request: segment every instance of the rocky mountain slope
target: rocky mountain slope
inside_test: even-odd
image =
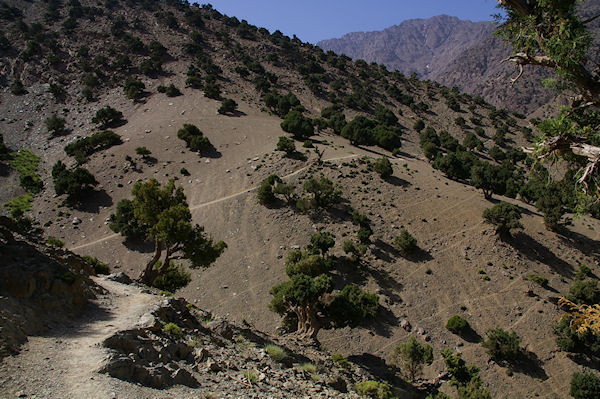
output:
[[[176,2],[73,2],[58,7],[55,2],[3,2],[2,53],[1,61],[0,126],[10,159],[0,162],[0,199],[22,199],[9,207],[19,209],[77,254],[95,256],[116,270],[137,276],[152,256],[152,244],[128,241],[107,227],[119,201],[130,197],[133,183],[153,177],[164,183],[172,177],[183,187],[193,217],[213,238],[226,240],[228,248],[210,268],[191,271],[191,284],[176,292],[188,302],[238,326],[231,330],[243,336],[248,325],[272,337],[281,327],[281,317],[269,310],[270,288],[286,279],[285,257],[290,250],[304,247],[315,231],[329,231],[337,237],[330,253],[337,265],[330,273],[337,291],[349,283],[378,295],[377,317],[354,327],[334,328],[329,322],[318,332],[322,361],[301,352],[315,363],[331,366],[331,355],[338,354],[357,366],[356,377],[343,375],[349,385],[359,380],[385,380],[400,393],[415,389],[393,365],[392,351],[411,336],[433,345],[434,361],[424,368],[422,379],[433,381],[445,368],[440,350],[460,351],[467,362],[479,366],[484,387],[495,397],[568,397],[568,375],[584,368],[582,359],[558,350],[552,328],[560,314],[556,297],[568,291],[579,265],[589,265],[598,276],[598,221],[588,216],[573,221],[560,235],[546,230],[539,210],[519,200],[495,196],[520,207],[524,230],[503,242],[482,219],[482,212],[493,204],[465,180],[450,180],[432,166],[420,146],[420,131],[427,126],[444,135],[447,146],[476,133],[482,144],[470,151],[478,160],[495,164],[492,148],[502,145],[502,155],[530,143],[533,126],[519,116],[438,84],[410,78],[377,65],[370,65],[325,53],[311,45],[251,26],[213,10]],[[231,384],[264,397],[268,383],[245,386],[243,362],[226,357],[232,347],[249,349],[246,360],[259,380],[274,381],[277,396],[293,388],[281,381],[293,374],[306,374],[296,368],[265,372],[261,347],[224,340],[223,353],[202,323],[181,324],[185,338],[199,338],[219,368],[230,362],[223,374],[206,371],[208,359],[199,353],[176,354],[179,344],[152,324],[137,330],[138,312],[127,313],[127,309],[148,298],[129,287],[120,292],[133,297],[115,305],[115,317],[125,312],[128,332],[108,340],[115,366],[105,369],[118,377],[148,381],[170,378],[213,386],[219,393]],[[303,183],[312,177],[326,177],[340,190],[341,202],[327,210],[303,212],[282,200],[268,207],[258,203],[256,190],[271,173],[296,186],[296,195],[304,196]],[[381,130],[376,120],[397,118],[393,146],[353,145],[327,122],[319,121],[322,111],[336,103],[346,121],[368,117]],[[294,145],[298,151],[290,156],[274,150],[280,136],[290,137],[281,127],[284,100],[265,101],[272,90],[280,96],[292,92],[321,130]],[[99,183],[82,201],[69,202],[65,194],[57,195],[51,171],[58,161],[88,169]],[[499,327],[518,332],[527,358],[512,367],[492,360],[478,341],[490,329]],[[95,149],[85,157],[67,155],[65,147],[104,129],[91,120],[107,105],[123,113],[110,129],[121,138],[119,143]],[[359,262],[344,251],[344,241],[357,237],[352,210],[368,217],[372,234]],[[215,148],[206,154],[192,151],[176,135],[185,124],[195,124]],[[143,346],[152,360],[161,345],[168,347],[168,363],[149,366],[139,352],[129,356],[133,332],[157,345]],[[413,256],[403,256],[393,245],[403,228],[416,236],[420,250]],[[445,328],[446,321],[456,313],[468,320],[476,336],[459,337]],[[304,385],[304,376],[293,395],[332,394],[327,384]],[[373,170],[374,158],[388,157],[394,176],[384,180]],[[91,335],[97,343],[118,332],[107,323],[95,325]],[[54,115],[64,118],[65,128],[53,135],[45,121]],[[218,113],[224,97],[237,101],[237,113]],[[548,278],[548,285],[534,287],[528,278],[532,273]],[[132,95],[130,80],[138,80],[145,86],[139,96]],[[444,380],[438,390],[455,396],[457,389]],[[182,93],[171,97],[165,91],[171,84]],[[190,321],[179,301],[170,304]],[[152,153],[144,157],[135,151],[141,145]],[[62,338],[55,338],[55,353],[60,354]],[[177,384],[172,392],[195,392]],[[13,364],[31,364],[25,354]],[[6,366],[0,374],[6,381],[12,368]],[[110,385],[120,382],[93,374]],[[23,206],[33,185],[28,209]],[[147,397],[163,397],[150,389]],[[177,378],[175,363],[183,370]],[[386,106],[395,118],[380,109]],[[143,366],[137,371],[131,360]]]
[[[339,54],[346,54],[352,58],[380,63],[406,74],[417,73],[420,78],[433,80],[450,87],[457,86],[462,91],[478,96],[497,106],[528,114],[556,98],[557,94],[552,90],[542,88],[541,80],[553,77],[551,72],[542,68],[526,67],[524,75],[514,84],[510,83],[519,73],[511,63],[502,62],[510,55],[511,50],[502,39],[494,35],[496,24],[491,22],[473,22],[443,15],[431,18],[409,20],[381,31],[348,33],[340,38],[320,41],[316,44],[325,50],[331,50]],[[583,2],[581,14],[590,17],[596,15],[600,5],[597,0]],[[590,24],[592,31],[598,31],[599,24],[595,21]]]

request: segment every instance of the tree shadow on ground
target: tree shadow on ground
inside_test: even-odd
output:
[[[143,158],[142,157],[142,162],[146,165],[151,166],[156,165],[158,162],[157,158],[156,158],[152,156],[147,156]]]
[[[141,239],[125,239],[123,245],[130,250],[137,252],[144,253],[150,253],[154,252],[155,248],[155,243]]]
[[[238,117],[236,118],[242,117],[248,115],[242,111],[238,110],[233,110],[235,111],[230,112],[224,115],[231,117]]]
[[[99,213],[101,207],[107,208],[113,205],[113,201],[111,197],[103,190],[94,190],[89,193],[83,201],[75,205],[74,208],[78,210],[90,213]]]
[[[0,177],[6,177],[10,175],[10,171],[11,169],[9,165],[2,162],[0,162]]]
[[[383,358],[369,353],[365,353],[358,355],[350,355],[348,358],[349,361],[360,366],[366,370],[377,379],[380,380],[386,381],[392,385],[397,386],[404,385],[404,381],[398,378],[397,374],[392,371]]]
[[[469,326],[466,330],[460,333],[459,336],[466,341],[470,343],[479,343],[483,341],[483,337],[476,332],[472,327],[473,326]]]
[[[579,365],[592,369],[596,370],[600,370],[600,359],[593,357],[588,356],[587,354],[579,353],[567,353],[567,357]]]
[[[213,159],[217,159],[222,157],[222,153],[215,148],[216,147],[211,147],[211,148],[205,151],[203,151],[199,154],[203,157],[211,158]]]
[[[378,335],[388,338],[392,337],[393,327],[399,327],[399,322],[398,317],[395,316],[392,311],[380,305],[376,315],[375,319],[370,322],[364,323],[365,327],[370,329],[374,331]]]
[[[571,247],[575,247],[576,248],[583,253],[587,255],[596,257],[600,256],[600,242],[592,239],[582,234],[572,231],[565,229],[563,229],[558,236],[562,243]]]
[[[544,369],[543,364],[536,354],[532,352],[528,351],[524,351],[522,358],[518,361],[506,365],[511,371],[527,375],[533,378],[541,380],[546,380],[549,378]]]
[[[408,187],[412,185],[412,184],[405,180],[395,176],[391,176],[389,177],[384,180],[388,183],[393,185],[397,187]]]
[[[520,232],[504,241],[510,245],[531,261],[538,261],[549,266],[563,277],[572,278],[573,276],[573,266],[558,257],[546,247],[530,236],[522,232]]]

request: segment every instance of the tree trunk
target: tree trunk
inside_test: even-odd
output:
[[[147,264],[144,270],[138,279],[138,281],[149,286],[151,286],[156,278],[159,274],[159,270],[154,268],[156,264],[159,260],[162,254],[162,244],[156,236],[155,241],[155,253],[153,257]]]
[[[309,305],[305,306],[296,306],[292,309],[296,314],[298,318],[297,332],[296,333],[303,338],[317,339],[315,338],[320,328],[320,324],[317,317],[316,313],[313,308]]]

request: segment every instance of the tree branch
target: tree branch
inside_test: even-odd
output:
[[[523,16],[530,14],[532,10],[529,0],[497,0],[502,6],[511,8]]]

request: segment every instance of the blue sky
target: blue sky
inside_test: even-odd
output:
[[[267,28],[271,31],[278,29],[288,35],[296,34],[301,40],[314,43],[320,40],[337,37],[350,32],[380,30],[399,23],[407,19],[426,18],[441,14],[451,15],[475,21],[492,20],[491,15],[499,11],[495,8],[498,0],[374,0],[368,1],[346,0],[219,0],[205,0],[198,3],[209,3],[222,13],[242,19],[246,19],[251,24]]]

